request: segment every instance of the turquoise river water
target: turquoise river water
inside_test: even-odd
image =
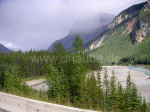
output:
[[[135,66],[129,66],[129,69],[132,70],[138,71],[144,73],[145,73],[145,74],[150,76],[150,70],[139,67]]]

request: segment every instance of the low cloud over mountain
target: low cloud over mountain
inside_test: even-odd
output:
[[[99,13],[109,13],[115,15],[116,15],[121,11],[132,5],[138,3],[146,1],[144,0],[91,0],[0,0],[0,17],[1,15],[0,22],[0,41],[10,42],[14,46],[20,47],[16,49],[28,50],[32,48],[37,50],[42,49],[47,49],[49,45],[53,43],[54,41],[66,36],[76,21],[95,16]]]

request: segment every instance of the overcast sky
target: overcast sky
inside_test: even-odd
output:
[[[145,1],[147,0],[0,0],[0,42],[9,48],[13,49],[30,50],[31,48],[34,49],[38,50],[43,49],[47,49],[54,41],[59,39],[62,38],[67,35],[70,29],[74,23],[75,22],[79,20],[93,16],[100,13],[108,13],[116,15],[122,11],[123,10],[134,4],[140,3]]]

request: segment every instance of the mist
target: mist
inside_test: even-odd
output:
[[[100,13],[106,13],[116,15],[122,11],[123,10],[129,7],[134,4],[138,4],[139,3],[147,1],[145,0],[0,0],[0,43],[4,44],[8,48],[17,50],[18,49],[25,51],[32,49],[39,50],[43,49],[45,50],[55,41],[62,38],[67,35],[74,24],[75,22],[89,18],[94,16]]]

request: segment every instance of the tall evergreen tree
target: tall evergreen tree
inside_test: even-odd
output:
[[[111,109],[112,110],[116,110],[117,108],[117,92],[116,79],[114,71],[113,70],[112,75],[110,81],[110,87],[109,100],[110,104],[109,105]]]
[[[145,99],[146,98],[144,98],[141,108],[141,112],[149,112],[148,107],[148,105]]]
[[[55,53],[53,54],[57,56],[60,55],[64,55],[65,54],[65,50],[64,46],[60,43],[56,43],[54,46],[52,51]]]
[[[131,95],[132,83],[130,73],[128,73],[127,81],[126,82],[125,95],[125,106],[126,110],[131,111],[132,108],[131,103]]]
[[[83,48],[82,47],[83,42],[81,37],[78,35],[77,34],[73,43],[73,49],[75,53],[81,53]]]
[[[110,87],[109,89],[110,85],[109,86],[110,83],[108,77],[108,75],[105,67],[105,71],[103,79],[104,95],[104,99],[103,103],[106,108],[106,110],[107,110],[111,109],[109,107],[109,91]]]
[[[21,85],[23,81],[22,80],[22,74],[18,66],[16,65],[12,66],[13,67],[9,70],[5,71],[6,79],[5,84],[5,88],[7,91],[11,91],[11,92],[15,93],[21,90],[22,88],[21,89],[22,86]]]
[[[0,65],[0,90],[3,89],[4,89],[6,79],[5,72],[5,71],[7,67],[8,66]]]
[[[55,45],[53,49],[53,60],[52,60],[54,65],[58,70],[60,72],[63,70],[64,62],[66,59],[65,58],[65,54],[66,54],[64,46],[60,43],[59,43],[55,44]]]
[[[126,110],[130,111],[128,112],[133,112],[140,111],[141,107],[141,103],[143,102],[140,101],[140,97],[138,93],[137,89],[135,85],[132,81],[131,79],[130,72],[127,79],[127,82],[125,83],[127,83],[125,91],[125,106]]]
[[[99,105],[101,109],[102,108],[103,96],[103,87],[102,83],[101,74],[100,72],[97,72],[97,77],[98,89],[99,87],[98,91],[99,99],[98,97],[99,101]]]
[[[116,101],[117,105],[118,112],[122,110],[124,110],[125,106],[125,102],[124,95],[125,97],[124,90],[125,89],[123,89],[121,84],[118,82],[117,96],[117,103]]]
[[[138,94],[137,88],[136,88],[135,84],[132,84],[131,95],[131,101],[130,99],[131,103],[132,111],[136,111],[134,112],[139,111],[140,111],[141,105],[140,98]]]

